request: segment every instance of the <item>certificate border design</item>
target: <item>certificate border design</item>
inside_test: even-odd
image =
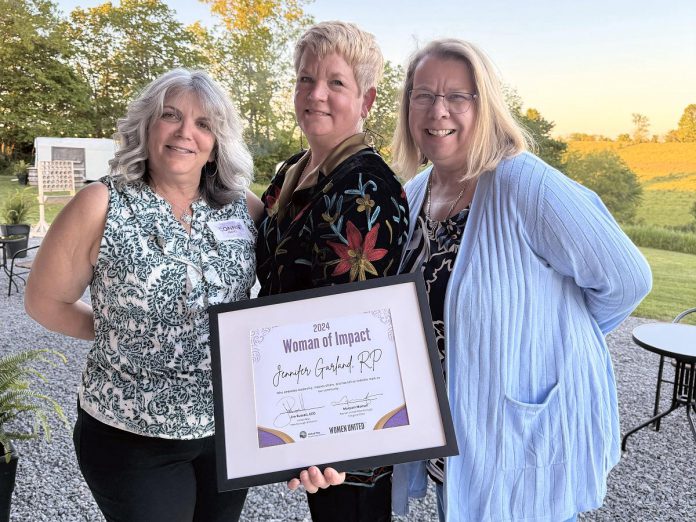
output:
[[[425,287],[421,274],[412,273],[346,284],[270,296],[239,302],[216,305],[209,308],[216,433],[216,450],[218,489],[224,491],[289,480],[310,465],[331,466],[341,471],[374,467],[459,454],[446,394],[442,368],[437,350]],[[285,310],[292,310],[299,307],[303,314],[310,310],[312,299],[334,296],[343,299],[353,292],[377,293],[403,284],[416,296],[409,312],[419,317],[423,341],[414,339],[407,343],[396,343],[398,358],[409,357],[417,350],[422,360],[430,362],[409,370],[410,379],[422,390],[424,386],[433,387],[428,393],[418,394],[420,402],[426,401],[414,415],[403,407],[388,413],[385,417],[398,415],[400,410],[408,416],[411,427],[429,432],[437,430],[441,442],[435,444],[430,441],[421,442],[407,437],[402,427],[372,431],[382,438],[383,447],[407,447],[403,450],[387,450],[374,455],[367,446],[363,456],[360,443],[355,445],[352,458],[345,458],[346,439],[324,448],[324,458],[319,463],[311,444],[283,444],[281,433],[271,434],[279,437],[279,444],[264,451],[275,451],[272,466],[264,468],[253,460],[258,441],[260,427],[254,422],[245,422],[235,416],[238,401],[253,400],[254,391],[245,372],[252,372],[251,366],[226,363],[221,349],[251,351],[251,358],[261,356],[253,351],[254,342],[247,332],[226,333],[221,339],[221,322],[238,312],[242,314],[259,314],[260,318],[271,311],[283,315]],[[364,442],[365,435],[344,434]],[[379,305],[380,309],[366,312],[374,314],[389,308]],[[270,329],[255,333],[263,337]],[[297,464],[288,467],[289,461]]]
[[[254,334],[250,340],[251,348],[252,359],[255,363],[260,361],[260,350],[256,347],[262,343],[266,335],[273,329],[271,326],[267,328],[262,328],[254,331]]]
[[[394,341],[393,323],[391,321],[391,314],[389,309],[377,309],[379,310],[374,310],[366,312],[372,315],[378,319],[384,324],[389,324],[390,326],[388,333],[390,341]]]

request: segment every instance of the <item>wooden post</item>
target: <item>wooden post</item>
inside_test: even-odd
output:
[[[44,172],[46,167],[47,161],[40,161],[38,167],[38,190],[39,212],[39,221],[37,225],[32,228],[31,235],[35,237],[44,237],[48,229],[48,225],[45,219],[44,179]]]

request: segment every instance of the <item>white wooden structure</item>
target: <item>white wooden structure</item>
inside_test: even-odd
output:
[[[46,193],[68,192],[70,198],[75,195],[75,180],[74,165],[72,161],[38,161],[38,178],[39,222],[32,230],[32,235],[43,237],[46,233],[49,226],[45,219],[45,204],[50,197],[56,197]],[[59,197],[66,197],[62,193]]]
[[[73,161],[75,181],[78,186],[86,182],[95,181],[109,173],[108,161],[113,158],[117,142],[111,139],[38,137],[34,139],[35,163],[37,167],[41,161]],[[29,181],[32,185],[37,183],[38,170],[35,175],[30,175]]]

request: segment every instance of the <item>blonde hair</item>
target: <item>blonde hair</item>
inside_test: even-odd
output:
[[[317,24],[309,28],[296,43],[294,54],[294,65],[296,74],[299,70],[302,56],[306,50],[310,50],[321,59],[332,53],[340,55],[351,67],[361,94],[363,94],[369,89],[377,86],[382,77],[384,65],[384,58],[375,38],[372,34],[362,30],[355,24],[339,21],[325,21]]]
[[[409,127],[409,92],[413,87],[415,71],[418,66],[425,58],[430,56],[445,60],[450,59],[462,61],[467,65],[475,86],[477,116],[464,170],[461,180],[474,178],[485,172],[495,169],[500,161],[526,150],[532,142],[528,132],[517,122],[505,103],[500,81],[492,63],[484,53],[471,43],[457,39],[439,39],[431,42],[413,54],[409,60],[392,147],[394,162],[394,170],[404,178],[409,179],[417,173],[419,166],[425,164],[428,160],[416,144]]]
[[[191,92],[197,97],[210,121],[211,129],[215,137],[214,161],[202,169],[200,185],[201,194],[208,204],[215,208],[221,207],[243,196],[253,177],[253,167],[251,155],[243,139],[242,122],[234,105],[222,88],[203,71],[179,69],[169,71],[151,82],[129,106],[126,116],[118,120],[117,131],[114,137],[120,145],[113,159],[109,161],[111,173],[116,179],[118,185],[141,179],[148,181],[147,165],[148,155],[148,130],[151,122],[162,115],[164,102],[168,96]]]

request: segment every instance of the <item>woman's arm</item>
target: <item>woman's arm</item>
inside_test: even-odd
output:
[[[247,190],[246,198],[248,211],[253,221],[258,225],[262,219],[264,214],[264,205],[260,199],[250,190]]]
[[[79,300],[91,281],[105,224],[108,205],[108,189],[101,183],[94,183],[82,189],[68,204],[55,219],[42,243],[32,267],[25,294],[25,307],[28,314],[47,329],[81,339],[92,340],[94,336],[93,314],[91,306]]]
[[[536,230],[537,244],[540,249],[539,254],[558,272],[573,279],[578,286],[583,289],[587,306],[603,333],[608,333],[621,323],[635,308],[650,290],[652,280],[650,268],[641,253],[624,233],[595,193],[555,171],[549,170],[544,176],[541,201]]]

